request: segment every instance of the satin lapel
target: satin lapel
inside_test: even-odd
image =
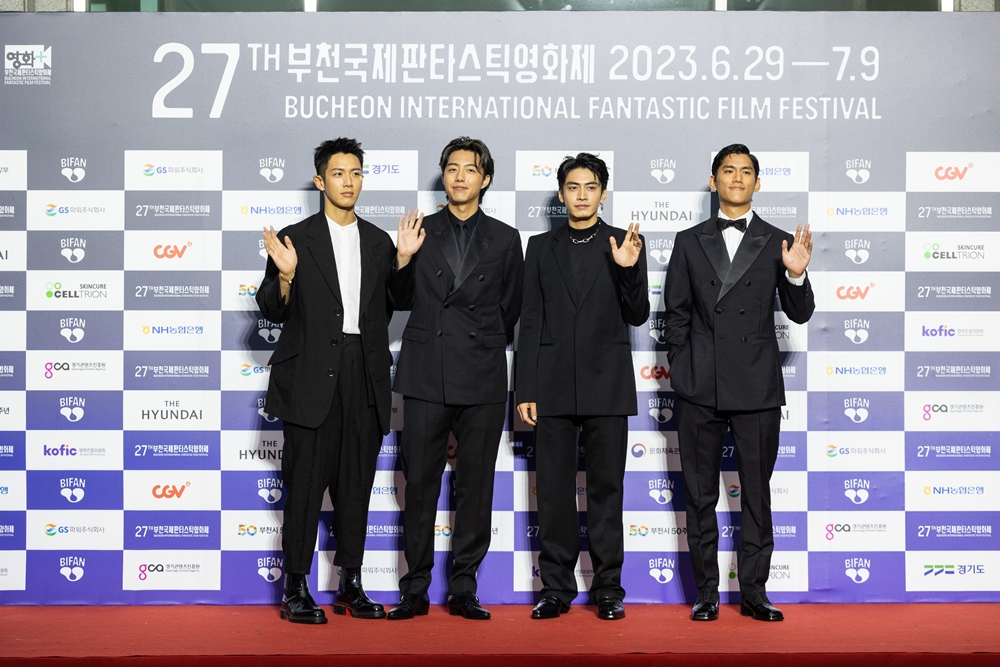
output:
[[[556,264],[562,276],[568,292],[575,306],[578,303],[570,256],[570,240],[568,232],[568,225],[563,225],[555,229],[551,238],[551,250],[554,256]]]
[[[476,266],[488,250],[489,246],[493,239],[490,222],[480,209],[476,214],[479,218],[476,224],[459,271],[453,285],[453,291],[458,289],[471,274]]]
[[[429,234],[435,241],[453,276],[457,276],[461,266],[461,256],[455,236],[448,222],[447,214],[442,211],[434,216],[435,220],[429,230]],[[425,226],[430,221],[425,219]]]
[[[697,238],[709,261],[720,281],[724,281],[729,271],[730,261],[724,238],[717,226],[716,217],[704,222],[704,224],[697,234]]]
[[[364,314],[378,280],[378,273],[383,270],[379,259],[380,255],[379,251],[382,237],[372,225],[358,218],[361,255],[361,277],[359,314]]]
[[[309,251],[338,303],[343,304],[339,282],[338,274],[328,223],[324,215],[320,213],[307,224],[305,231],[306,235],[310,238]]]
[[[733,258],[732,263],[726,276],[718,297],[717,302],[737,283],[758,257],[766,245],[770,237],[770,233],[765,233],[765,225],[755,214]]]
[[[587,267],[587,271],[581,291],[579,301],[583,302],[601,271],[605,269],[608,262],[613,262],[609,240],[611,233],[609,226],[601,220],[601,226],[595,238],[589,242],[593,244],[600,244],[595,248],[591,249]]]

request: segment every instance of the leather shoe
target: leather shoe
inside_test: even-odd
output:
[[[548,596],[542,598],[533,609],[531,618],[536,619],[545,619],[556,618],[560,615],[568,612],[571,606],[554,596]]]
[[[625,617],[625,610],[622,600],[611,596],[607,596],[599,599],[597,617],[602,620],[619,620]]]
[[[470,592],[462,593],[448,596],[448,610],[451,615],[459,615],[467,619],[474,620],[489,620],[491,616],[490,612],[481,606],[480,606],[478,597]]]
[[[742,598],[740,604],[740,612],[742,616],[752,616],[755,620],[768,621],[783,621],[783,614],[780,610],[773,606],[764,593]]]
[[[709,621],[718,619],[719,603],[719,595],[717,589],[706,590],[699,591],[698,597],[692,609],[690,616],[691,620],[696,621]]]
[[[280,610],[280,617],[294,623],[315,624],[327,624],[327,619],[323,611],[315,602],[309,592],[306,575],[286,573],[285,577],[283,598]]]
[[[420,616],[427,615],[429,610],[429,595],[401,594],[400,598],[396,606],[388,612],[387,617],[390,620],[404,620],[411,619],[415,616]]]
[[[372,600],[367,596],[362,586],[360,568],[343,568],[337,596],[335,600],[333,610],[336,615],[345,615],[349,612],[352,617],[366,619],[380,619],[386,616],[383,605]]]

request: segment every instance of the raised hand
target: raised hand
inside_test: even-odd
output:
[[[639,235],[639,223],[630,223],[626,235],[621,247],[618,246],[613,235],[609,239],[613,258],[616,264],[623,267],[630,267],[636,264],[642,251],[642,241]]]
[[[264,227],[263,234],[265,245],[265,250],[274,262],[280,273],[286,276],[293,274],[297,266],[297,254],[290,237],[286,236],[284,245],[277,237],[274,229],[272,225],[269,229]]]
[[[782,242],[782,260],[790,278],[797,279],[804,273],[809,263],[813,246],[812,237],[809,223],[804,226],[798,225],[796,229],[793,245],[790,249],[786,240]]]
[[[423,214],[415,210],[408,210],[405,216],[401,216],[398,223],[397,240],[397,268],[401,268],[407,264],[413,256],[421,247],[426,235],[426,230],[422,228]]]

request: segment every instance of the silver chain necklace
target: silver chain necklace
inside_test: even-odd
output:
[[[570,239],[573,244],[585,244],[590,242],[596,237],[598,229],[600,225],[600,221],[599,220],[596,226],[595,224],[595,229],[594,233],[585,239],[577,239],[570,236]]]

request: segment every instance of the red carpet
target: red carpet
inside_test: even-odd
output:
[[[560,619],[533,621],[527,606],[492,606],[493,620],[484,623],[448,616],[444,608],[432,607],[430,615],[405,622],[356,620],[327,613],[331,622],[323,626],[302,626],[279,621],[276,607],[0,607],[0,665],[74,665],[153,667],[208,665],[219,667],[351,666],[506,667],[542,664],[554,667],[585,665],[762,665],[775,666],[806,665],[810,667],[876,665],[1000,665],[1000,605],[985,604],[873,605],[782,605],[787,621],[769,624],[738,616],[738,606],[723,606],[718,622],[696,623],[687,620],[687,606],[628,605],[628,618],[614,623],[596,620],[594,607],[577,606]]]

